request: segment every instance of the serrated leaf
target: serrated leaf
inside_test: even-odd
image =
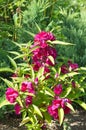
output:
[[[74,102],[78,103],[82,108],[86,110],[86,103],[82,102],[84,101],[78,100],[74,100]]]
[[[29,119],[31,118],[27,117],[23,119],[19,126],[21,126],[29,122],[31,120]]]
[[[23,105],[20,97],[18,96],[16,100],[17,100],[17,101],[23,109]]]
[[[11,63],[16,70],[17,66],[17,65],[15,61],[9,56],[8,57]]]
[[[43,76],[44,72],[44,67],[41,67],[38,72],[37,75],[38,78],[42,76]]]
[[[21,54],[17,56],[13,59],[15,60],[16,59],[23,58],[29,55],[27,54]]]
[[[75,112],[74,108],[73,107],[70,103],[66,102],[65,105],[69,108],[74,112]]]
[[[58,40],[55,41],[51,41],[52,44],[56,44],[65,45],[74,45],[74,44],[66,42],[60,41],[56,41]]]
[[[45,89],[45,94],[50,95],[48,96],[54,97],[53,94],[46,90]]]
[[[24,30],[24,32],[28,33],[30,36],[34,37],[35,35],[35,34],[29,31]]]
[[[49,56],[48,57],[50,61],[51,61],[54,66],[55,62],[54,59],[51,55]]]
[[[18,56],[19,54],[20,56],[20,53],[13,51],[9,51],[7,52]]]
[[[9,103],[6,99],[1,102],[0,100],[0,108],[6,105],[10,105],[10,101]]]
[[[64,117],[64,112],[63,108],[58,108],[59,121],[60,125],[62,125]]]
[[[30,66],[31,70],[32,81],[33,80],[34,82],[35,77],[35,73],[32,66]]]
[[[45,87],[46,91],[45,89],[45,94],[50,95],[48,96],[54,97],[54,92],[50,89],[47,87]]]
[[[37,106],[33,104],[34,105],[32,105],[34,109],[34,113],[38,114],[40,117],[43,117],[41,112],[39,108],[37,107],[39,106]]]
[[[36,26],[39,32],[41,32],[41,30],[37,23],[35,23]]]
[[[6,79],[2,78],[1,79],[8,85],[6,86],[13,87],[13,83],[10,81]]]
[[[12,43],[21,48],[21,44],[20,44],[16,42],[12,41]]]
[[[86,72],[86,67],[80,67],[79,70],[85,70]]]
[[[77,72],[72,72],[70,73],[65,74],[62,76],[60,76],[60,79],[65,80],[65,78],[74,76],[75,75],[81,74]]]
[[[51,123],[52,117],[46,112],[44,112],[44,116],[46,121],[49,123]]]
[[[63,94],[62,92],[62,97],[67,97],[70,93],[72,90],[72,88],[71,87],[67,87],[66,90],[64,90]]]
[[[0,68],[0,72],[12,72],[13,74],[14,71],[12,69],[8,68]]]

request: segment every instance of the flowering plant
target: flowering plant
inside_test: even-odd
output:
[[[79,82],[75,80],[77,80],[77,75],[79,75],[79,71],[78,64],[76,63],[72,63],[70,59],[66,64],[59,60],[58,57],[59,57],[56,49],[54,44],[60,44],[58,43],[65,44],[65,43],[58,41],[57,41],[54,35],[50,32],[40,31],[42,32],[40,32],[34,36],[34,40],[33,45],[30,41],[28,44],[22,44],[14,43],[21,49],[19,50],[23,53],[22,54],[15,52],[10,52],[12,53],[16,55],[18,55],[13,59],[17,60],[15,59],[22,58],[21,63],[17,64],[16,63],[10,56],[9,58],[13,66],[14,66],[14,70],[12,75],[11,77],[11,81],[4,79],[3,80],[7,83],[8,87],[5,94],[6,94],[6,104],[13,104],[14,106],[15,113],[18,115],[22,114],[22,120],[20,124],[21,125],[25,125],[27,126],[29,130],[35,129],[37,130],[46,129],[46,126],[44,126],[44,123],[50,123],[52,119],[57,120],[60,124],[61,125],[63,123],[65,115],[69,113],[70,113],[71,110],[74,111],[74,109],[72,105],[73,100],[82,106],[82,101],[78,100],[78,98],[83,92],[84,94],[84,88],[80,86]],[[82,107],[86,109],[86,105],[84,102]]]

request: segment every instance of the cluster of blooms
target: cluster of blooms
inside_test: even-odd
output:
[[[50,67],[55,65],[55,63],[50,60],[50,56],[55,60],[57,56],[57,53],[55,49],[48,44],[48,41],[54,41],[55,39],[54,35],[52,33],[43,31],[35,35],[34,40],[34,45],[33,43],[32,48],[36,47],[36,49],[33,49],[33,53],[32,57],[33,67],[34,71],[38,71],[40,68],[40,67],[44,67],[44,73],[50,72],[49,66]],[[21,100],[24,107],[25,106],[27,108],[32,104],[33,100],[33,95],[36,94],[35,89],[35,85],[39,84],[38,83],[38,79],[37,77],[34,81],[34,85],[32,82],[27,82],[29,76],[30,78],[30,75],[26,74],[28,75],[24,75],[26,79],[25,80],[27,81],[22,82],[20,88],[20,90],[18,91],[11,87],[7,88],[6,95],[6,99],[11,103],[15,103],[15,110],[16,114],[20,114],[22,109],[23,109],[22,107],[18,102],[18,98],[19,96],[21,98],[20,94],[21,95],[22,94],[22,98]],[[52,87],[55,95],[54,99],[52,100],[52,104],[48,106],[48,108],[47,109],[49,114],[55,119],[59,119],[58,109],[61,108],[63,108],[64,112],[64,114],[68,114],[70,111],[70,110],[66,105],[66,103],[70,103],[71,105],[71,101],[69,99],[65,98],[60,98],[60,94],[64,91],[63,90],[62,84],[58,84]],[[78,64],[74,63],[73,63],[70,61],[68,61],[68,65],[62,65],[61,68],[61,73],[64,74],[69,73],[71,70],[76,71],[77,67],[78,69]],[[59,76],[58,73],[56,73],[55,78],[57,78]],[[18,75],[18,74],[14,74],[13,77],[19,76]],[[71,84],[75,85],[74,82]],[[25,94],[26,93],[28,94]]]
[[[52,56],[54,60],[56,59],[57,55],[57,54],[56,50],[52,47],[48,45],[48,41],[54,41],[55,39],[54,35],[52,33],[43,31],[35,35],[34,40],[34,45],[31,47],[35,47],[38,46],[38,48],[33,51],[33,58],[32,56],[34,66],[34,70],[37,71],[38,71],[40,67],[44,67],[45,68],[45,72],[49,72],[49,70],[48,66],[53,66],[54,65],[49,58],[49,56]]]
[[[68,114],[70,111],[70,110],[66,105],[67,102],[70,103],[72,102],[68,99],[66,98],[60,98],[59,96],[62,92],[62,86],[63,85],[59,84],[55,86],[54,85],[54,90],[55,96],[54,100],[53,100],[51,105],[48,106],[48,113],[55,119],[59,119],[58,109],[61,108],[63,108],[64,112],[64,114]]]
[[[58,96],[56,97],[55,98],[52,102],[52,104],[48,106],[48,113],[55,119],[59,119],[58,110],[59,108],[63,108],[64,112],[64,114],[68,114],[70,111],[70,110],[66,105],[67,102],[70,103],[72,102],[68,99],[66,98],[61,98]]]
[[[26,82],[22,82],[22,84],[21,84],[21,88],[20,88],[21,91],[22,92],[24,93],[24,92],[28,92],[28,95],[26,97],[24,97],[25,99],[24,100],[25,103],[24,104],[26,104],[26,109],[30,105],[32,104],[32,99],[34,98],[29,93],[31,93],[31,94],[35,94],[34,86],[33,86],[32,82],[28,82],[26,81]],[[19,92],[13,88],[11,88],[9,87],[9,88],[8,87],[6,92],[6,98],[10,103],[16,103],[15,105],[15,112],[16,114],[20,114],[20,112],[22,108],[21,107],[20,104],[17,103],[16,102],[17,101],[17,98],[19,96]],[[23,97],[22,98],[23,98]]]
[[[78,67],[78,64],[77,63],[73,63],[70,61],[68,61],[68,65],[62,65],[61,67],[61,71],[64,75],[65,74],[71,71],[75,71]]]

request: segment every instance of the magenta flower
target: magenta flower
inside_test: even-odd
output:
[[[35,67],[33,67],[35,71],[38,71],[40,67],[45,66],[53,66],[54,65],[50,59],[47,57],[52,56],[54,60],[56,59],[57,55],[57,53],[55,49],[49,46],[48,46],[44,48],[37,49],[37,53],[36,50],[33,52],[33,57],[32,58],[34,66]]]
[[[23,82],[21,86],[21,91],[23,92],[27,91],[27,82]]]
[[[58,119],[58,113],[56,108],[55,110],[51,104],[49,107],[48,105],[48,112],[54,119]]]
[[[58,95],[60,95],[62,92],[62,86],[63,85],[59,84],[55,86],[54,89],[54,93]]]
[[[67,65],[62,65],[61,68],[61,72],[64,74],[68,73],[69,71],[73,71],[77,69],[78,68],[78,64],[77,63],[73,63],[70,61],[68,61]]]
[[[52,66],[54,65],[50,59],[49,60],[49,56],[52,56],[54,60],[55,60],[57,56],[57,52],[56,51],[53,47],[49,46],[50,45],[46,42],[49,41],[54,41],[55,39],[55,38],[52,33],[48,32],[45,32],[43,31],[35,35],[34,40],[34,45],[30,48],[36,47],[34,46],[39,46],[39,48],[38,48],[33,51],[32,61],[33,59],[33,65],[34,63],[33,69],[36,71],[38,71],[40,67],[44,67],[47,66],[45,67],[49,66],[47,67]]]
[[[59,119],[58,112],[58,108],[63,108],[65,114],[67,114],[71,111],[70,110],[66,105],[67,102],[70,103],[72,102],[68,99],[64,98],[56,97],[57,98],[53,100],[51,105],[49,105],[47,109],[49,114],[55,119]]]
[[[38,82],[38,77],[36,77],[34,81],[34,82],[37,86]]]
[[[18,77],[18,74],[17,73],[13,73],[12,76],[12,78],[14,78]]]
[[[17,115],[21,114],[21,106],[17,103],[14,107],[15,112]]]
[[[61,107],[64,109],[64,113],[67,114],[71,113],[70,112],[70,108],[69,108],[65,105],[67,102],[71,104],[71,101],[68,99],[63,99],[61,103]]]
[[[62,65],[61,67],[61,71],[64,75],[65,74],[69,72],[67,66],[66,65]]]
[[[25,100],[26,106],[27,107],[32,104],[32,96],[27,96]]]
[[[54,35],[50,32],[41,31],[41,32],[35,35],[34,40],[35,45],[40,45],[41,48],[44,48],[49,45],[47,43],[48,40],[52,41],[56,40],[55,39]]]
[[[33,82],[28,82],[26,81],[22,83],[21,88],[22,93],[23,92],[28,91],[29,93],[33,93],[34,95],[35,92],[34,87],[32,83]]]
[[[6,94],[6,98],[10,103],[14,103],[15,102],[17,97],[18,97],[19,93],[18,95],[18,91],[14,90],[16,89],[11,88],[7,88]]]
[[[74,70],[78,68],[78,64],[76,63],[71,63],[70,65],[69,63],[69,68],[72,70]]]

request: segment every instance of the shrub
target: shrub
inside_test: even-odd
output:
[[[86,104],[80,100],[79,101],[80,96],[84,95],[85,94],[84,87],[79,85],[85,80],[85,76],[81,81],[82,75],[80,74],[81,70],[83,75],[83,70],[85,70],[86,72],[86,68],[79,68],[78,64],[74,63],[70,60],[64,62],[59,60],[59,57],[54,44],[73,45],[69,43],[64,43],[60,41],[56,40],[55,36],[50,32],[42,31],[35,35],[34,34],[34,38],[33,45],[31,41],[29,44],[22,44],[18,46],[21,50],[21,54],[15,52],[16,57],[13,59],[22,59],[20,63],[16,64],[14,60],[10,58],[13,66],[14,66],[13,75],[12,73],[11,79],[10,81],[6,79],[3,78],[1,79],[7,83],[8,87],[5,94],[6,94],[6,101],[2,102],[0,105],[1,108],[3,105],[7,105],[9,104],[14,105],[14,109],[16,114],[22,114],[22,120],[20,124],[21,125],[26,125],[28,128],[30,130],[34,129],[39,130],[44,128],[44,126],[46,130],[46,126],[43,125],[46,123],[50,123],[52,119],[57,120],[60,124],[61,125],[63,123],[65,115],[70,113],[71,109],[73,112],[74,110],[72,103],[72,102],[76,102],[86,110]],[[77,81],[79,75],[80,79],[78,80]]]

